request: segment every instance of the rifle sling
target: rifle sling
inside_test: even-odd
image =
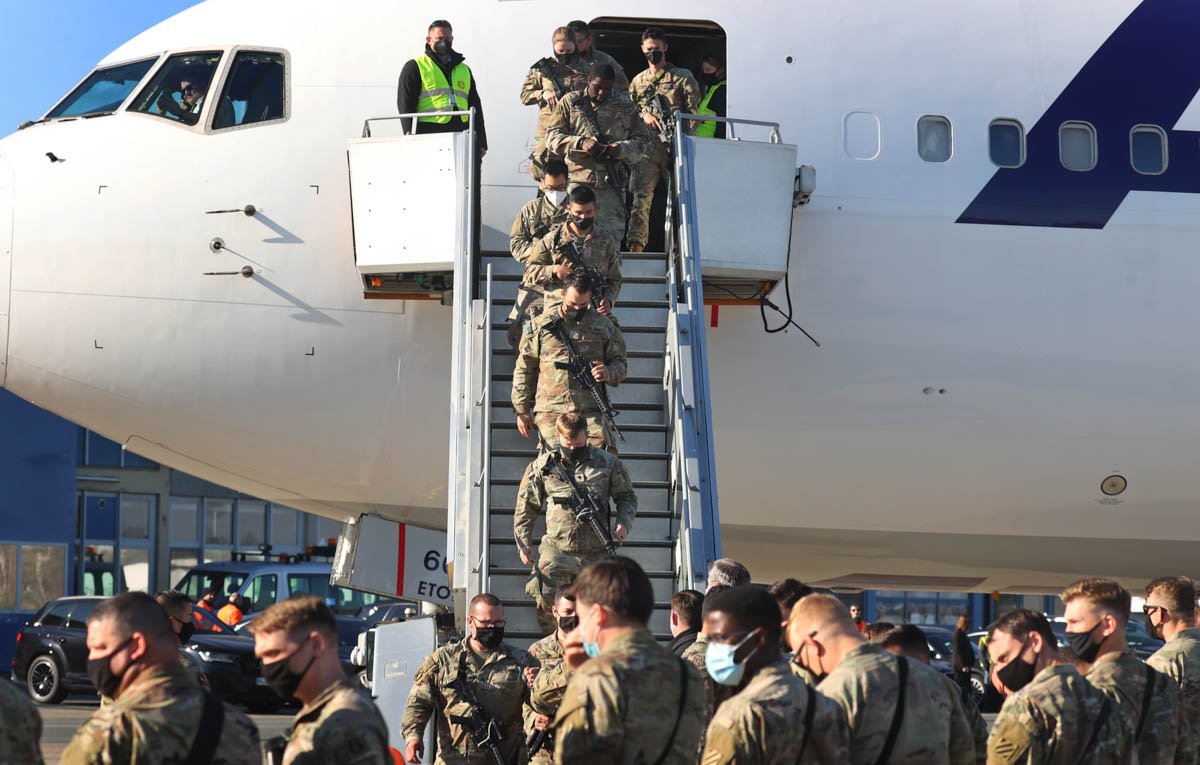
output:
[[[679,705],[673,727],[664,749],[660,755],[655,761],[653,765],[663,765],[669,755],[678,731],[687,701],[688,679],[688,664],[683,659],[676,657],[681,672]]]
[[[883,747],[875,765],[886,765],[889,761],[903,723],[904,709],[908,671],[908,663],[904,656],[897,657],[898,665],[898,679],[899,689],[893,718]]]
[[[1135,738],[1135,743],[1140,743],[1148,717],[1148,715],[1155,690],[1156,672],[1148,663],[1146,666],[1146,689],[1143,697]]]

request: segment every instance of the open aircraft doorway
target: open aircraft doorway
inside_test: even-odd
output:
[[[716,56],[722,63],[726,62],[726,33],[720,25],[712,21],[656,18],[600,17],[589,22],[595,47],[614,57],[623,68],[630,80],[648,66],[641,47],[642,32],[649,27],[658,27],[665,32],[668,44],[667,60],[674,65],[691,71],[698,79],[702,60],[709,55]],[[649,240],[646,246],[647,251],[662,251],[666,200],[665,185],[661,180],[656,190],[649,220]],[[701,84],[701,96],[705,87]]]

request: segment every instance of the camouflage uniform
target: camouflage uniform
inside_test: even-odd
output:
[[[553,719],[562,700],[565,689],[569,680],[569,669],[563,662],[563,648],[556,628],[554,632],[530,646],[529,654],[540,663],[541,669],[535,678],[524,714],[526,736],[532,736],[536,731],[534,723],[537,714],[545,715]],[[553,760],[553,742],[549,741],[547,746],[539,750],[529,762],[540,765],[549,765]]]
[[[702,97],[698,83],[689,70],[667,64],[657,75],[647,69],[635,76],[630,87],[630,92],[640,113],[639,118],[651,112],[650,101],[660,96],[659,100],[669,120],[675,111],[694,115]],[[661,178],[672,176],[673,170],[670,157],[670,148],[654,134],[647,142],[645,159],[635,167],[631,183],[633,198],[628,227],[627,241],[630,247],[636,244],[647,244],[650,210],[656,187]],[[697,125],[690,123],[685,126],[686,133],[694,133]]]
[[[543,92],[548,91],[559,93],[560,97],[587,86],[589,65],[581,59],[569,64],[559,62],[554,56],[543,59],[539,63],[549,70],[550,77],[536,64],[529,69],[520,93],[520,100],[523,105],[537,105],[539,109],[538,123],[533,151],[531,155],[531,174],[536,183],[543,179],[543,167],[550,159],[562,157],[547,150],[545,142],[546,126],[554,109],[543,98]]]
[[[1070,764],[1086,762],[1090,765],[1125,765],[1132,761],[1132,734],[1122,715],[1105,695],[1085,680],[1071,664],[1059,664],[1044,669],[1026,686],[1006,699],[994,722],[988,744],[988,763],[1057,763]],[[1095,724],[1105,704],[1111,710],[1098,732]]]
[[[538,666],[536,661],[524,650],[502,643],[497,649],[480,656],[469,644],[469,637],[440,648],[424,660],[414,675],[414,682],[401,723],[401,733],[405,742],[422,737],[428,721],[435,716],[438,741],[437,765],[494,765],[490,753],[477,747],[465,727],[450,718],[469,716],[471,707],[455,692],[446,686],[458,678],[461,668],[486,713],[500,726],[503,736],[500,746],[506,762],[516,762],[525,742],[522,733],[522,709],[529,692],[524,676],[524,668]]]
[[[1135,744],[1140,765],[1168,765],[1172,763],[1196,763],[1195,746],[1185,712],[1180,702],[1178,689],[1168,676],[1159,672],[1153,672],[1154,690],[1139,739],[1137,734],[1147,687],[1147,664],[1138,659],[1131,650],[1120,652],[1110,652],[1098,657],[1086,675],[1087,680],[1117,703],[1129,727],[1135,734]]]
[[[99,708],[77,732],[59,760],[64,765],[153,765],[184,762],[199,731],[205,691],[196,685],[181,665],[161,665],[146,670],[129,685],[112,704]],[[226,703],[216,754],[211,762],[215,765],[260,765],[262,756],[258,731],[247,716]]]
[[[615,387],[626,377],[627,368],[625,340],[619,328],[608,318],[591,309],[574,321],[561,316],[558,303],[547,301],[546,311],[527,324],[518,352],[514,370],[511,395],[512,405],[517,413],[533,412],[535,423],[549,444],[557,444],[554,422],[560,413],[577,412],[588,420],[589,443],[595,446],[608,446],[615,451],[614,437],[608,434],[598,407],[591,394],[572,380],[568,372],[555,367],[555,362],[568,362],[570,358],[565,346],[545,328],[551,320],[560,320],[577,353],[585,360],[603,361],[609,369],[610,379],[606,386]]]
[[[1189,727],[1193,735],[1200,735],[1200,628],[1188,628],[1180,631],[1168,642],[1147,660],[1148,664],[1173,679],[1180,690],[1180,699],[1189,722]]]
[[[699,633],[694,642],[683,651],[681,658],[695,666],[703,679],[705,684],[710,717],[723,702],[733,696],[736,690],[732,687],[716,683],[707,672],[706,663],[707,638],[703,633]]]
[[[649,143],[650,135],[635,106],[628,96],[614,90],[606,100],[593,108],[586,92],[570,94],[559,102],[547,127],[546,143],[550,151],[565,158],[570,172],[569,180],[574,184],[588,185],[595,190],[597,198],[597,228],[618,242],[624,239],[628,216],[625,203],[626,183],[620,178],[609,178],[608,162],[593,157],[581,149],[586,138],[598,138],[591,120],[606,140],[619,146],[620,156],[611,162],[615,165],[624,165],[627,172],[641,160],[644,147]]]
[[[7,765],[44,765],[39,746],[42,730],[42,721],[34,704],[14,684],[0,678],[0,763]]]
[[[616,637],[604,647],[600,656],[589,660],[573,672],[554,723],[555,762],[618,763],[622,765],[641,765],[655,762],[666,752],[663,765],[694,765],[700,751],[707,719],[705,695],[702,682],[692,665],[682,661],[658,643],[647,629],[638,629]],[[686,696],[680,699],[681,672],[687,672]]]
[[[590,71],[590,67],[594,64],[607,64],[612,66],[616,75],[614,81],[614,90],[623,93],[627,93],[629,89],[629,80],[622,67],[611,55],[592,47],[587,55],[580,54],[580,59]]]
[[[320,765],[325,762],[340,765],[391,765],[392,761],[388,746],[387,726],[378,709],[367,693],[346,678],[332,685],[299,712],[295,718],[283,758],[283,765]]]
[[[614,305],[622,284],[620,242],[593,228],[580,238],[574,235],[566,223],[556,226],[542,238],[536,241],[526,252],[528,260],[523,275],[523,284],[546,292],[560,290],[564,284],[554,273],[554,266],[570,262],[561,250],[569,246],[573,239],[577,244],[583,264],[598,271],[607,283],[608,298]]]
[[[989,732],[988,726],[979,709],[978,705],[971,694],[947,675],[937,672],[947,689],[959,700],[966,719],[971,729],[974,743],[975,761],[978,765],[985,765],[987,758],[987,743]]]
[[[566,204],[555,206],[543,195],[525,204],[514,221],[510,233],[510,252],[519,263],[526,265],[534,251],[533,246],[550,233],[552,228],[568,220]],[[520,339],[528,316],[540,314],[544,307],[544,299],[536,293],[545,291],[521,288],[518,292],[513,308],[508,317],[509,323],[507,338],[514,351],[519,348]]]
[[[514,221],[510,230],[510,252],[515,259],[523,265],[527,264],[534,244],[551,231],[554,226],[567,220],[568,216],[565,204],[555,207],[544,195],[525,204]]]
[[[593,530],[577,522],[570,509],[556,500],[570,497],[570,486],[553,474],[543,473],[552,454],[540,453],[527,467],[518,491],[514,520],[514,533],[517,544],[523,547],[532,547],[534,522],[545,507],[546,531],[539,545],[539,560],[525,591],[536,600],[540,613],[548,613],[555,590],[570,583],[583,566],[605,556],[604,547]],[[612,501],[616,506],[616,523],[632,530],[638,503],[628,472],[617,457],[602,449],[590,447],[586,456],[572,467],[576,481],[594,493],[606,511]],[[610,518],[599,518],[600,523],[612,529]]]
[[[849,730],[843,709],[791,673],[781,657],[777,662],[764,668],[717,710],[707,730],[705,746],[700,765],[791,765],[802,763],[843,763],[849,760]],[[805,731],[806,714],[810,703],[816,703],[811,730]],[[808,738],[801,758],[801,746],[806,734]]]
[[[851,738],[850,762],[856,765],[873,765],[881,753],[896,710],[899,687],[897,658],[877,645],[864,643],[847,652],[835,670],[817,685],[817,689],[841,706],[846,712]],[[974,744],[970,726],[956,692],[949,690],[938,671],[909,659],[903,720],[889,762],[895,765],[902,763],[951,763],[955,765],[973,765],[975,758]]]

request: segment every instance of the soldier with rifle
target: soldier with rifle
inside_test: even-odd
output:
[[[521,103],[525,105],[538,105],[539,115],[533,151],[530,156],[531,164],[531,174],[535,182],[540,182],[544,174],[545,163],[558,155],[547,150],[545,139],[546,126],[554,109],[566,94],[581,89],[586,85],[589,65],[581,59],[576,50],[576,39],[574,31],[564,26],[555,30],[552,36],[553,56],[540,59],[533,64],[527,74],[520,93]]]
[[[569,194],[567,202],[567,218],[531,246],[523,277],[524,286],[547,292],[561,289],[565,278],[576,271],[586,273],[593,281],[592,306],[611,320],[613,305],[622,285],[620,244],[605,233],[595,230],[593,223],[598,215],[595,192],[588,186],[576,186]]]
[[[557,439],[555,424],[558,415],[570,412],[579,413],[587,422],[588,443],[616,452],[616,441],[621,437],[615,421],[617,413],[608,399],[608,387],[618,385],[627,373],[627,353],[623,333],[611,320],[590,307],[595,285],[585,273],[573,273],[565,278],[561,296],[548,296],[545,307],[540,316],[525,325],[513,372],[512,401],[519,431],[525,438],[532,438],[535,425],[547,442]]]
[[[563,693],[569,679],[569,669],[563,662],[563,646],[567,638],[577,625],[575,613],[575,597],[568,587],[561,587],[555,594],[551,611],[554,621],[554,629],[549,635],[533,644],[529,650],[530,654],[541,663],[541,669],[532,677],[530,699],[525,711],[525,721],[527,737],[526,748],[529,761],[534,765],[549,765],[552,761],[554,745],[549,727],[563,698]]]
[[[649,27],[642,33],[642,49],[649,67],[634,77],[630,87],[630,93],[643,121],[655,138],[647,145],[645,161],[636,168],[631,186],[633,199],[627,236],[628,248],[635,253],[643,251],[648,240],[650,210],[657,185],[661,179],[669,178],[673,172],[671,156],[674,139],[674,113],[696,114],[701,98],[700,87],[690,71],[673,65],[667,61],[668,44],[661,28]],[[697,125],[688,122],[687,133],[694,133]]]
[[[429,720],[435,718],[438,741],[437,765],[517,765],[523,761],[522,709],[529,696],[529,683],[525,670],[538,668],[539,664],[525,651],[504,642],[505,621],[502,603],[493,594],[481,593],[471,600],[467,616],[468,634],[462,641],[443,646],[427,657],[416,672],[401,725],[407,763],[419,764],[424,754],[423,735]]]
[[[537,601],[540,622],[552,607],[551,595],[569,583],[582,568],[594,560],[614,555],[631,530],[638,504],[628,472],[618,457],[588,444],[587,422],[579,413],[560,414],[555,421],[555,439],[552,445],[542,440],[542,450],[526,469],[518,491],[514,519],[514,534],[521,561],[534,568],[526,592]],[[546,517],[546,531],[540,542],[536,563],[533,548],[533,532],[536,519],[544,510]]]
[[[615,69],[609,64],[594,64],[590,70],[587,88],[563,97],[552,114],[546,130],[546,145],[550,151],[565,158],[569,167],[571,183],[591,186],[596,192],[598,209],[597,228],[619,242],[624,239],[628,216],[625,196],[632,167],[641,160],[644,145],[649,143],[650,135],[636,108],[627,95],[614,90]]]

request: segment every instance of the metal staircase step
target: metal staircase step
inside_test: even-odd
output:
[[[619,444],[619,449],[635,452],[666,452],[666,426],[652,425],[620,427],[625,440]],[[503,427],[493,426],[491,437],[491,447],[493,454],[498,451],[521,450],[531,448],[535,440],[525,438],[518,432],[514,423],[505,423]]]
[[[525,587],[530,577],[529,567],[507,568],[492,567],[490,592],[500,598],[505,604],[533,606],[533,602],[525,592]],[[659,574],[651,574],[650,578],[657,602],[669,602],[675,590],[675,574],[666,572]]]
[[[635,483],[634,487],[639,503],[639,525],[645,513],[665,513],[664,509],[669,507],[669,490],[666,486],[655,483]],[[506,512],[510,517],[514,510],[520,477],[519,475],[506,484],[498,483],[499,479],[493,479],[491,483],[491,511],[493,515]],[[511,529],[511,520],[508,525]]]
[[[667,300],[667,281],[665,276],[630,276],[623,274],[623,282],[620,296],[622,301]],[[511,299],[516,294],[517,286],[521,280],[520,276],[515,274],[497,274],[493,273],[493,299],[502,298]],[[479,284],[481,289],[487,279],[480,279]]]
[[[661,355],[665,353],[666,343],[666,333],[664,328],[646,327],[621,327],[626,344],[627,351],[640,351],[655,352]],[[493,348],[511,348],[508,342],[507,331],[507,321],[492,323],[491,343]]]
[[[618,427],[622,428],[626,425],[639,424],[663,424],[665,416],[661,404],[632,404],[626,403],[617,407],[620,413],[617,419]],[[493,399],[493,421],[516,421],[510,398],[507,393],[502,399]]]
[[[616,410],[622,411],[625,404],[645,404],[661,407],[665,399],[665,393],[662,387],[662,381],[654,378],[633,378],[624,380],[619,386],[608,388],[608,396]],[[509,380],[495,379],[491,382],[491,395],[495,401],[511,402],[511,375]],[[618,416],[617,421],[619,426],[622,418]]]
[[[638,455],[622,454],[621,458],[633,482],[648,480],[667,481],[669,472],[669,458],[665,455]],[[513,475],[519,479],[531,459],[529,454],[518,452],[494,452],[491,459],[493,475]]]
[[[644,352],[629,352],[627,358],[628,376],[638,378],[655,378],[661,381],[663,375],[665,362],[663,354],[643,351]],[[515,352],[506,347],[502,350],[497,349],[492,358],[492,367],[493,379],[499,375],[505,375],[510,378],[515,366]]]
[[[613,314],[619,326],[626,325],[656,327],[665,328],[669,309],[665,301],[630,301],[618,300],[613,308]],[[514,300],[510,299],[494,299],[491,310],[491,317],[493,324],[507,322]]]
[[[664,510],[665,504],[657,510],[643,511],[639,496],[639,511],[634,522],[630,540],[652,542],[673,542],[674,536],[678,529],[678,523]],[[513,539],[513,514],[511,510],[506,513],[500,513],[493,510],[491,518],[492,535],[499,539]],[[532,539],[540,539],[545,531],[544,515],[540,515],[534,525]]]
[[[663,256],[642,258],[637,255],[626,255],[622,258],[621,273],[623,277],[656,277],[663,278],[666,274],[666,262]],[[524,266],[509,255],[497,256],[484,256],[479,273],[482,278],[486,278],[487,265],[492,265],[493,279],[498,275],[514,276],[523,274]]]

